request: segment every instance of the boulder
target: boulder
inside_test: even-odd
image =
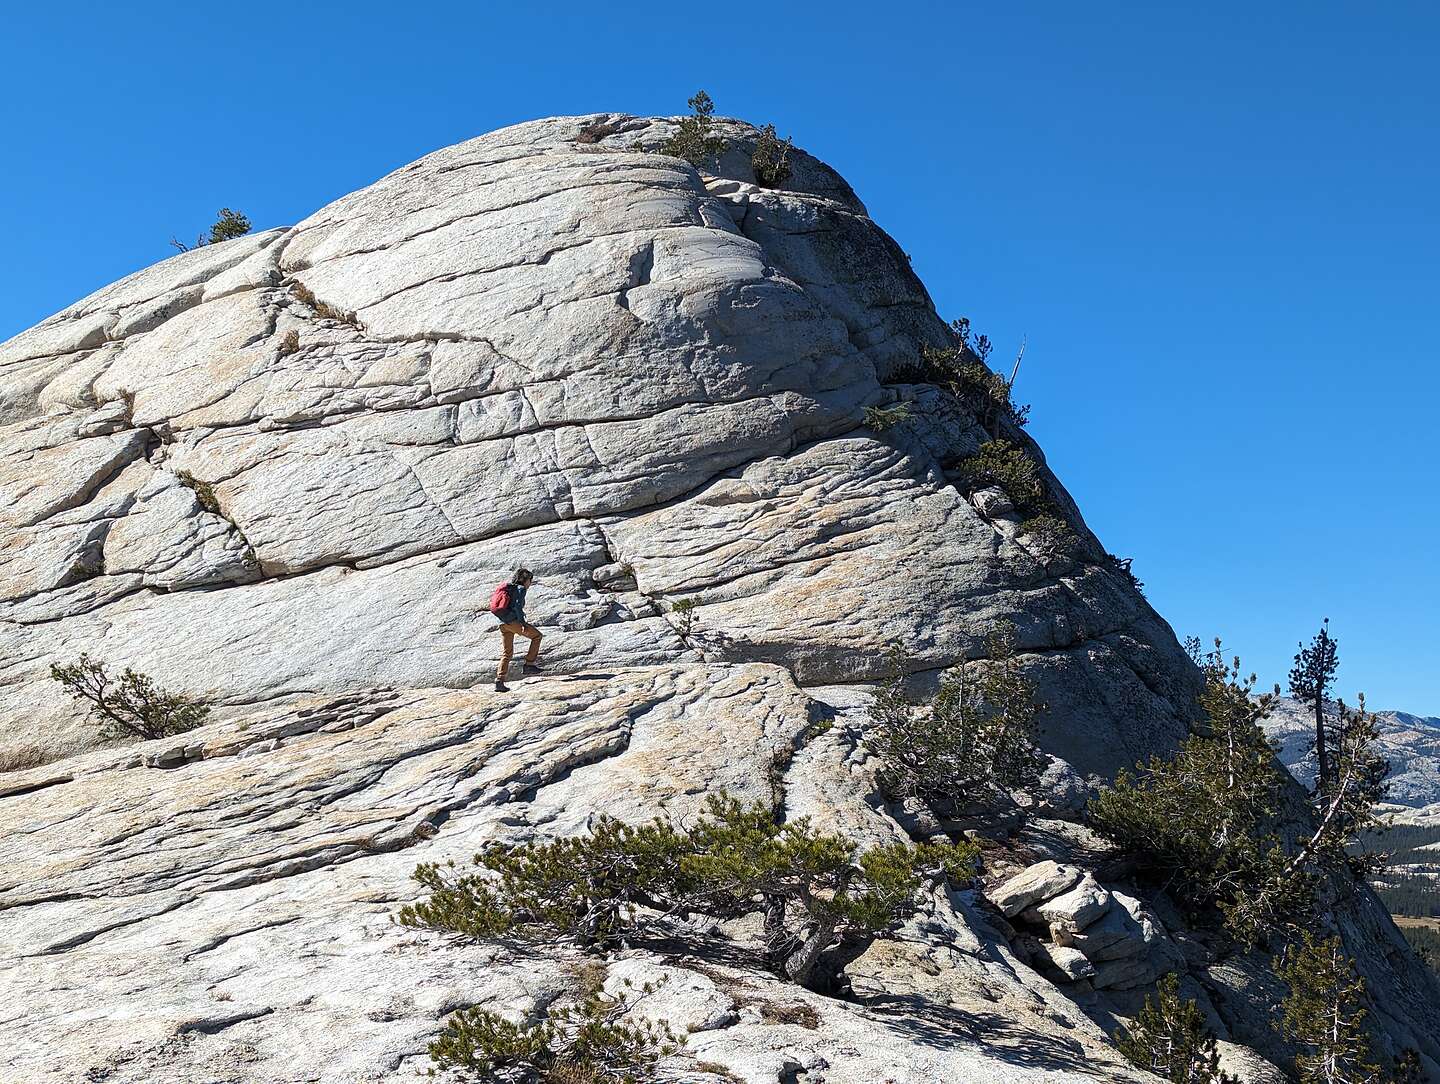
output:
[[[1039,918],[1049,926],[1052,932],[1063,930],[1072,933],[1084,930],[1105,914],[1115,901],[1110,892],[1098,883],[1090,873],[1086,871],[1074,887],[1060,895],[1036,905],[1035,910]]]
[[[1013,917],[1031,905],[1060,895],[1068,890],[1080,880],[1083,872],[1077,867],[1047,860],[1030,866],[987,892],[989,899],[1006,917]]]
[[[991,486],[977,490],[971,496],[971,501],[979,512],[989,520],[1012,515],[1015,510],[1014,504],[1000,487]]]
[[[1062,981],[1074,981],[1097,976],[1097,968],[1079,950],[1066,946],[1039,942],[1040,948],[1035,954],[1036,967],[1044,973],[1055,971]]]
[[[1112,988],[1122,990],[1150,986],[1166,972],[1163,962],[1147,952],[1120,958],[1107,959],[1094,965],[1092,983],[1097,990]]]

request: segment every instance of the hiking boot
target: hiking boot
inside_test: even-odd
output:
[[[543,667],[537,664],[531,663],[526,663],[523,667],[522,673],[526,675],[536,674],[540,674],[544,672]]]
[[[507,686],[501,681],[496,681],[494,687],[496,692],[508,692],[509,690]]]

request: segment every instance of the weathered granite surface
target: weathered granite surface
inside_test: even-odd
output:
[[[1087,776],[1103,776],[1181,738],[1194,714],[1196,676],[1168,627],[1108,560],[1056,478],[1046,482],[1079,540],[1065,555],[1038,550],[994,492],[968,502],[946,474],[985,434],[936,388],[893,383],[896,370],[948,334],[906,258],[835,171],[800,151],[783,192],[752,183],[749,125],[721,122],[731,145],[712,176],[657,152],[671,120],[592,115],[524,123],[429,155],[298,223],[179,255],[104,288],[0,347],[0,750],[42,743],[66,759],[0,777],[0,1034],[17,1080],[371,1081],[417,1077],[445,1012],[472,1003],[525,1013],[548,1002],[578,961],[562,947],[523,957],[398,929],[389,923],[417,861],[469,856],[483,840],[580,831],[597,811],[635,819],[692,814],[708,792],[768,796],[774,747],[796,749],[782,784],[785,810],[871,843],[901,838],[855,740],[864,692],[899,643],[918,681],[982,651],[986,636],[1009,621],[1047,705],[1041,738],[1071,804]],[[655,1004],[695,1029],[676,1078],[701,1081],[700,1061],[763,1084],[1133,1079],[1097,1025],[1046,978],[1019,960],[971,893],[950,893],[849,965],[850,1001],[796,991],[746,963],[745,948],[681,958],[641,949],[607,962],[609,977],[667,977]],[[93,749],[93,727],[47,674],[83,651],[214,703],[216,722],[178,741]],[[499,645],[485,607],[493,586],[520,563],[537,570],[530,616],[544,628],[552,676],[502,697],[487,688]],[[865,408],[905,400],[912,418],[882,433],[864,427]],[[1440,1034],[1433,1012],[1405,1003],[1396,1028]],[[765,1007],[804,1002],[819,1016],[816,1030],[783,1021]],[[694,635],[681,638],[668,604],[699,598]],[[615,129],[596,143],[576,139],[601,119]],[[809,724],[830,715],[844,722],[817,736]]]

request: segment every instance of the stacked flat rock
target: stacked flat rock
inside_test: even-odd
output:
[[[1183,955],[1159,920],[1136,898],[1101,885],[1088,871],[1052,861],[1039,862],[1023,870],[989,891],[990,901],[1008,917],[1016,917],[1025,928],[1043,930],[1043,937],[1024,936],[1025,953],[1040,971],[1059,981],[1088,981],[1089,988],[1125,990],[1151,985],[1162,975],[1184,965]]]

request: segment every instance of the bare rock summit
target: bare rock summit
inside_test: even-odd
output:
[[[580,833],[600,811],[629,820],[692,817],[713,792],[767,800],[868,845],[910,838],[882,800],[856,734],[867,684],[886,675],[889,648],[904,644],[917,681],[978,654],[1001,622],[1015,625],[1024,666],[1048,704],[1040,737],[1070,791],[1179,741],[1194,718],[1198,677],[1167,626],[1092,536],[1057,478],[1043,480],[1075,538],[1062,552],[1036,542],[993,499],[970,503],[952,475],[988,434],[936,387],[900,382],[923,348],[951,341],[907,258],[836,172],[799,150],[783,189],[759,187],[748,164],[756,129],[721,120],[728,147],[712,175],[659,152],[674,120],[594,114],[524,123],[430,154],[297,223],[173,256],[83,299],[0,346],[0,751],[41,747],[50,763],[0,775],[0,1030],[10,1081],[418,1081],[446,1013],[477,1003],[517,1017],[547,1006],[578,962],[570,950],[461,945],[392,924],[418,862],[468,859],[484,842]],[[820,997],[739,962],[631,950],[604,962],[608,982],[660,983],[651,1011],[691,1032],[675,1080],[848,1084],[1152,1079],[1125,1066],[1080,990],[1065,990],[1016,956],[1005,920],[974,892],[938,892],[921,916],[847,965],[848,997]],[[48,672],[84,652],[214,705],[211,723],[176,739],[107,746]],[[528,612],[545,631],[549,676],[490,691],[499,644],[487,599],[517,564],[537,571]],[[1402,1041],[1440,1032],[1434,1007],[1397,994],[1383,1022]],[[906,402],[909,418],[881,432],[866,426],[866,409]],[[1227,1024],[1246,1014],[1243,973],[1214,1006]],[[688,637],[669,610],[680,597],[699,601]],[[1094,967],[1052,965],[1046,974],[1087,984]],[[1224,1039],[1264,1047],[1233,1025]],[[777,774],[775,748],[795,750]]]

